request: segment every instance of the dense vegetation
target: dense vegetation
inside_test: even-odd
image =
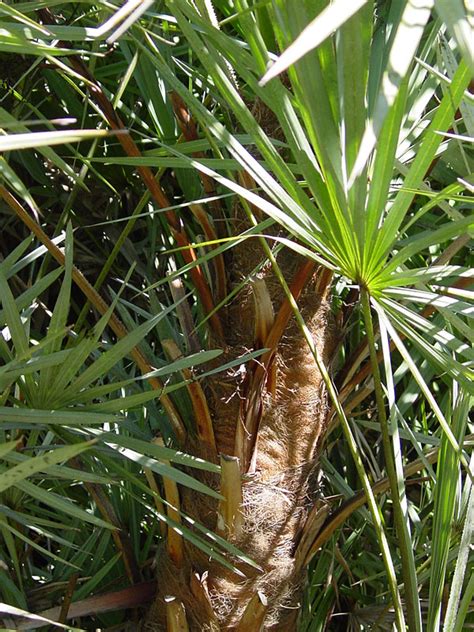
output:
[[[474,180],[473,12],[459,0],[334,0],[129,0],[0,2],[0,567],[1,615],[5,629],[94,629],[243,630],[392,630],[459,632],[474,627],[472,534],[474,524],[472,404],[472,270],[470,258]]]

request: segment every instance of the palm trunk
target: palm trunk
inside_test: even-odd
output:
[[[267,266],[259,272],[257,283],[249,284],[226,309],[224,326],[227,336],[224,342],[225,360],[233,359],[256,347],[271,348],[243,371],[215,375],[206,386],[218,454],[229,456],[223,460],[224,482],[220,487],[227,500],[219,505],[186,489],[181,500],[183,511],[212,530],[222,534],[261,567],[260,572],[238,559],[231,560],[241,576],[208,559],[186,542],[182,560],[172,561],[168,553],[163,553],[158,565],[158,593],[145,625],[145,630],[181,630],[166,602],[183,605],[189,630],[295,630],[304,571],[295,561],[295,552],[307,514],[317,492],[317,456],[327,421],[326,397],[322,380],[311,353],[296,323],[282,289],[271,268]],[[285,248],[278,256],[278,263],[289,285],[322,356],[327,359],[331,345],[327,295],[330,277],[326,272],[316,272],[291,251]],[[251,238],[234,250],[233,259],[229,266],[231,281],[234,285],[250,274],[264,257],[257,241]],[[202,454],[200,446],[195,443],[186,447],[193,454]],[[227,458],[238,455],[242,477],[235,474],[236,459]],[[208,484],[219,485],[217,481],[205,480]]]

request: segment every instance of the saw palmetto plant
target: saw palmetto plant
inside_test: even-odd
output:
[[[195,0],[37,1],[0,3],[0,389],[0,612],[6,629],[253,631],[395,630],[460,632],[474,625],[471,545],[474,516],[472,441],[472,270],[470,257],[474,182],[473,9],[460,1]]]

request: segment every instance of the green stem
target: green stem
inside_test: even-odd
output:
[[[383,389],[375,341],[369,294],[365,288],[361,288],[361,305],[367,336],[378,416],[381,429],[383,447],[388,479],[390,486],[394,517],[400,552],[406,603],[406,613],[409,631],[421,632],[422,628],[421,613],[417,589],[416,569],[407,516],[403,509],[401,499],[405,495],[404,482],[398,479],[395,464],[390,434],[389,423],[386,412]]]

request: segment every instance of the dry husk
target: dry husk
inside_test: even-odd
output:
[[[317,492],[316,467],[319,443],[326,426],[327,411],[326,396],[321,377],[310,351],[293,317],[279,343],[275,359],[276,387],[271,394],[262,383],[261,394],[262,410],[254,466],[243,478],[242,532],[231,541],[262,568],[261,573],[238,559],[229,560],[243,573],[243,577],[210,560],[191,545],[185,544],[185,559],[180,570],[172,564],[164,551],[158,563],[158,594],[145,625],[146,630],[166,630],[164,598],[171,594],[184,604],[190,630],[237,630],[248,603],[258,591],[263,602],[264,624],[254,623],[255,629],[295,631],[302,582],[301,571],[295,569],[294,552],[312,500]],[[218,374],[207,382],[206,389],[218,452],[230,455],[234,454],[235,435],[243,398],[247,396],[242,371],[233,371],[223,375]],[[239,357],[255,346],[255,311],[251,283],[247,285],[222,315],[227,336],[224,362]],[[331,345],[326,288],[320,294],[317,272],[304,290],[299,300],[299,307],[322,357],[327,360]],[[251,239],[236,247],[228,267],[231,285],[239,284],[265,258],[257,240]],[[210,498],[182,490],[182,510],[211,529],[216,530],[217,506]],[[257,276],[265,282],[276,314],[284,299],[284,293],[270,266],[265,264]],[[279,266],[290,284],[303,261],[286,247],[278,255]],[[199,446],[190,444],[187,449],[199,454]],[[209,478],[206,483],[217,487],[218,481]],[[237,221],[236,231],[244,226]]]

